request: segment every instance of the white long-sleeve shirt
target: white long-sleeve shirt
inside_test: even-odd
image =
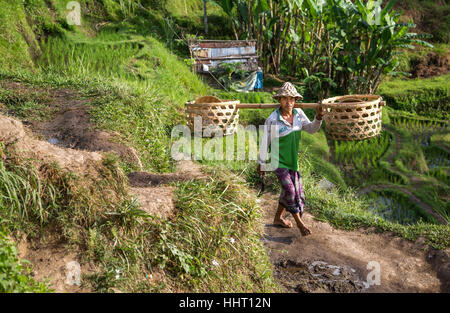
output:
[[[275,145],[275,149],[271,149],[271,161],[272,167],[265,170],[274,170],[275,168],[282,167],[298,171],[298,150],[300,138],[300,131],[303,130],[311,134],[317,132],[322,124],[322,120],[317,120],[316,118],[311,122],[305,114],[302,109],[293,109],[294,116],[292,125],[282,118],[278,108],[266,119],[264,126],[264,132],[260,147],[260,153],[258,161],[262,166],[262,169],[268,159],[269,148],[272,144],[274,139],[278,140],[278,145]],[[277,154],[275,150],[280,151]]]

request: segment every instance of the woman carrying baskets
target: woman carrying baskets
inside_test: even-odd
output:
[[[283,218],[283,214],[286,210],[292,214],[301,233],[304,236],[311,234],[310,230],[303,222],[301,218],[302,217],[305,204],[305,199],[301,176],[298,166],[298,157],[299,143],[302,129],[311,134],[319,130],[322,122],[323,110],[320,105],[316,107],[316,115],[312,123],[305,114],[302,109],[295,109],[294,105],[297,98],[303,98],[297,91],[293,83],[285,82],[274,97],[282,105],[270,115],[265,122],[265,127],[260,152],[257,171],[260,176],[264,174],[262,167],[268,158],[268,151],[274,138],[278,140],[278,149],[272,149],[270,152],[270,158],[276,158],[277,167],[274,171],[281,185],[282,190],[280,195],[278,207],[274,220],[274,224],[288,228],[292,227],[292,223]],[[278,150],[278,155],[274,152]]]

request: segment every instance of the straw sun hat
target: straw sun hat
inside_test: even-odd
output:
[[[285,97],[289,96],[291,97],[298,98],[301,100],[303,99],[302,95],[299,94],[293,84],[289,82],[285,82],[278,91],[276,95],[275,95],[272,97],[278,101],[279,101],[281,97]]]

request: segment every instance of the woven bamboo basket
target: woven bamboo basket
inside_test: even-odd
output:
[[[220,100],[219,98],[212,96],[205,96],[197,98],[195,101],[188,101],[185,105],[185,111],[188,125],[192,132],[194,132],[194,121],[196,117],[202,117],[202,127],[201,129],[203,137],[217,136],[217,132],[223,131],[223,135],[230,135],[236,132],[239,120],[239,110],[236,106],[241,102],[238,100]]]
[[[321,102],[326,111],[323,118],[325,122],[325,131],[328,138],[336,140],[361,140],[375,136],[379,134],[381,130],[382,112],[382,107],[385,103],[380,96],[374,95],[345,95],[326,99]]]

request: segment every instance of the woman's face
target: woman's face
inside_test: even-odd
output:
[[[293,109],[295,102],[295,97],[285,96],[287,97],[280,97],[280,103],[282,108],[286,111],[290,111]]]

